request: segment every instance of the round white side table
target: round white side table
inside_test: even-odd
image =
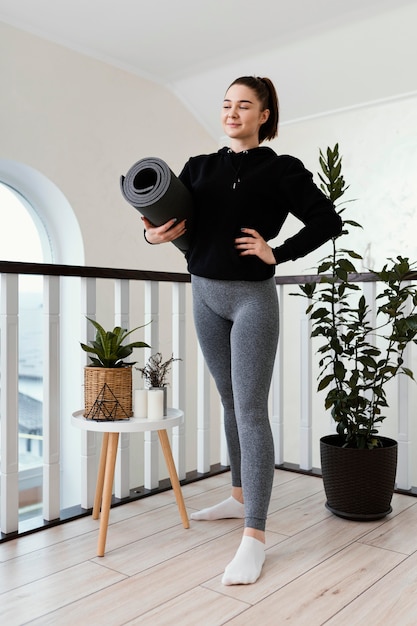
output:
[[[182,522],[184,528],[189,528],[189,521],[176,469],[168,436],[167,429],[181,424],[184,418],[183,411],[170,408],[167,412],[167,416],[160,420],[151,420],[143,418],[131,417],[130,419],[113,421],[97,421],[85,418],[83,410],[76,411],[72,415],[72,425],[82,430],[103,433],[102,444],[97,479],[93,510],[93,519],[100,519],[100,525],[97,552],[97,556],[104,556],[112,495],[112,491],[119,437],[119,433],[127,433],[151,431],[157,431],[163,453]]]

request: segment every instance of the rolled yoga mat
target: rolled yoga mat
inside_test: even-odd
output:
[[[120,184],[122,193],[126,200],[155,226],[160,226],[175,217],[180,221],[187,218],[187,233],[172,242],[178,248],[184,253],[188,250],[193,211],[191,194],[185,186],[173,173],[165,162],[158,158],[150,157],[139,160],[130,168],[125,176],[121,175]]]

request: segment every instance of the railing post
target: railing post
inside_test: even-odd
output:
[[[312,470],[312,352],[311,329],[311,323],[309,315],[305,313],[305,303],[302,299],[300,318],[300,421],[300,468],[304,470]]]
[[[159,345],[159,283],[152,281],[145,281],[145,342],[149,344],[151,348],[145,348],[145,359],[158,351]],[[158,436],[156,431],[144,432],[144,487],[147,489],[153,489],[158,487],[159,483],[159,449]]]
[[[278,292],[279,310],[279,336],[277,352],[272,381],[272,406],[271,427],[274,439],[275,461],[276,466],[284,463],[284,444],[283,446],[284,436],[283,405],[283,382],[284,360],[284,343],[283,339],[284,333],[283,321],[284,317],[284,311],[283,284],[277,287]]]
[[[206,473],[210,471],[210,377],[200,346],[198,346],[198,363],[197,367],[198,371],[197,394],[197,470],[200,473]]]
[[[82,431],[81,434],[81,507],[87,509],[93,507],[96,484],[97,465],[96,452],[96,437],[94,432]],[[93,340],[95,336],[95,332],[94,327],[90,324],[86,318],[96,319],[96,278],[81,278],[81,310],[83,317],[81,327],[81,335],[83,343],[87,343]],[[83,361],[81,365],[85,366],[88,359],[87,354],[81,351]]]
[[[397,430],[398,452],[398,460],[396,482],[397,488],[408,490],[412,487],[412,482],[410,474],[411,460],[410,454],[411,446],[410,423],[411,416],[409,412],[410,406],[409,400],[410,386],[410,379],[405,375],[400,375],[397,381],[398,401],[397,399],[398,422]],[[403,356],[404,361],[402,366],[410,368],[411,362],[410,354],[413,346],[409,345],[405,350]],[[407,312],[409,315],[411,308],[410,303],[408,303]]]
[[[185,283],[172,283],[172,345],[174,358],[180,358],[180,361],[174,361],[172,368],[172,401],[173,407],[178,408],[185,411],[186,400],[185,377],[185,361],[186,347],[185,336],[186,332],[185,297]],[[179,479],[184,479],[186,475],[185,442],[185,419],[182,424],[172,429],[172,449]]]
[[[18,531],[19,504],[18,445],[18,276],[14,274],[2,274],[1,279],[1,394],[1,476],[0,489],[1,493],[0,508],[0,520],[1,532],[6,534]]]
[[[44,358],[43,391],[43,440],[44,444],[43,461],[43,516],[46,521],[60,518],[60,370],[60,280],[58,276],[44,276]]]
[[[221,430],[220,431],[220,464],[226,467],[230,465],[230,462],[228,450],[224,424],[224,408],[220,400],[220,405],[219,409]]]
[[[120,433],[118,441],[118,450],[116,459],[115,476],[114,482],[115,488],[115,496],[118,498],[128,497],[130,492],[130,464],[129,460],[130,450],[130,437],[129,433]],[[115,281],[115,324],[130,330],[129,308],[130,302],[130,290],[129,280],[121,279]]]

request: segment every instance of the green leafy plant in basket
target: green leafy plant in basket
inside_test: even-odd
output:
[[[96,330],[95,339],[88,344],[81,343],[82,349],[89,354],[90,362],[84,369],[84,413],[86,418],[100,420],[129,419],[133,413],[132,406],[132,367],[135,362],[127,362],[126,360],[132,353],[135,348],[151,347],[144,341],[126,342],[127,338],[134,332],[144,326],[139,326],[129,331],[118,326],[111,331],[107,331],[97,322],[91,318],[87,318]]]
[[[95,340],[90,342],[91,345],[81,343],[80,345],[85,352],[88,352],[92,367],[113,368],[129,367],[135,364],[135,362],[126,363],[125,359],[131,355],[134,348],[142,348],[151,347],[146,343],[141,341],[137,341],[126,344],[125,341],[127,337],[137,330],[144,327],[139,326],[129,331],[118,326],[111,331],[107,331],[97,322],[91,318],[87,318],[96,329],[96,333]]]

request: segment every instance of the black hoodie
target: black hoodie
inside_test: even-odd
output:
[[[193,195],[195,215],[190,248],[186,255],[189,273],[205,277],[224,280],[244,280],[255,281],[268,279],[275,274],[275,266],[266,264],[255,256],[240,256],[235,247],[234,238],[242,236],[241,227],[253,228],[267,241],[276,237],[280,231],[289,213],[297,217],[304,225],[299,232],[273,250],[277,264],[304,256],[341,232],[341,221],[332,204],[314,183],[312,175],[297,158],[286,155],[279,156],[269,147],[259,147],[236,154],[226,147],[216,153],[190,158],[179,177]]]

